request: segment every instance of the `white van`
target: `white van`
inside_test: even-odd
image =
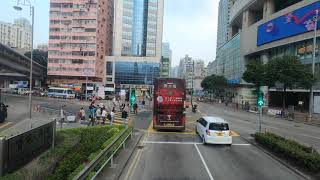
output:
[[[203,117],[198,120],[197,119],[196,127],[196,131],[198,135],[202,138],[203,144],[208,144],[206,143],[215,144],[224,144],[231,145],[232,143],[232,138],[228,123],[223,119],[218,117],[212,117],[206,116],[208,117]]]
[[[63,98],[67,99],[71,99],[75,98],[75,94],[71,89],[67,88],[51,87],[50,87],[48,91],[48,97]]]

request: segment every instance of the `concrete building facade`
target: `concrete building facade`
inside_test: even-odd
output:
[[[47,51],[48,51],[48,44],[46,43],[40,43],[42,44],[38,44],[37,47],[38,50]]]
[[[31,26],[28,20],[27,20],[23,18],[19,18],[14,21],[14,23],[0,22],[0,43],[1,43],[15,49],[25,49],[26,51],[31,49]]]
[[[288,1],[280,0],[236,0],[230,10],[229,23],[231,30],[231,36],[234,38],[240,35],[240,52],[243,63],[246,64],[252,61],[261,61],[266,64],[270,59],[287,55],[293,55],[298,57],[301,62],[307,66],[311,66],[313,50],[312,40],[314,36],[314,23],[313,19],[316,14],[316,9],[320,10],[320,2],[317,0],[292,0]],[[308,109],[309,99],[309,90],[303,89],[294,89],[289,91],[287,105],[298,106],[298,101],[303,102],[304,109]],[[270,106],[281,106],[282,86],[279,84],[274,87],[266,88],[266,98]],[[320,24],[319,22],[317,33],[316,60],[315,62],[316,76],[320,77],[320,63],[319,52],[320,43],[319,39],[320,33]],[[320,83],[315,83],[315,99],[320,97]],[[316,105],[319,109],[320,105]]]
[[[105,84],[112,85],[119,87],[128,87],[132,85],[138,85],[148,87],[153,86],[155,78],[159,77],[160,69],[160,65],[162,54],[163,13],[164,7],[163,0],[117,0],[115,3],[115,11],[113,41],[113,51],[112,55],[105,58],[106,64]],[[108,69],[113,69],[112,73],[108,72]]]
[[[110,56],[112,52],[113,30],[114,8],[114,0],[50,0],[50,21],[48,57],[48,84],[80,84],[85,82],[87,76],[90,82],[94,82],[103,83],[105,71],[105,56]]]

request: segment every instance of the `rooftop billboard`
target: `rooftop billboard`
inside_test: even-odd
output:
[[[314,16],[316,16],[316,11],[318,8],[320,16],[320,2],[317,2],[301,8],[272,20],[263,24],[258,27],[257,44],[258,46],[278,40],[308,32],[314,30],[315,26],[313,19]],[[320,20],[316,28],[320,29]]]

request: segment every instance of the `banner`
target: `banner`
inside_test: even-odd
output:
[[[257,40],[257,44],[258,46],[278,40],[308,32],[313,31],[315,27],[315,23],[312,19],[316,16],[316,12],[317,8],[320,11],[320,2],[317,2],[301,8],[289,13],[272,20],[263,24],[258,27]],[[318,21],[317,29],[320,29],[320,22]]]

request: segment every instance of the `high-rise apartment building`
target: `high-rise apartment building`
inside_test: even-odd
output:
[[[230,34],[229,20],[230,14],[230,9],[233,3],[231,3],[235,0],[220,0],[219,5],[218,23],[217,42],[217,49],[228,41]]]
[[[139,85],[152,86],[155,78],[159,76],[162,44],[163,20],[163,0],[116,0],[115,5],[114,38],[113,43],[113,55],[106,58],[106,84],[114,84],[122,86]]]
[[[50,22],[48,62],[48,68],[49,84],[79,84],[85,82],[87,76],[90,82],[103,82],[105,71],[105,55],[110,56],[112,52],[112,44],[114,9],[114,0],[50,0]]]
[[[188,89],[192,89],[192,82],[194,74],[194,60],[190,57],[187,54],[184,58],[180,59],[178,74],[179,78],[185,79],[186,81],[186,88]]]
[[[19,18],[21,19],[16,19],[13,24],[11,23],[4,22],[0,22],[0,43],[4,44],[12,48],[21,49],[25,49],[25,51],[27,51],[31,49],[31,26],[28,20],[27,20],[23,18]]]

